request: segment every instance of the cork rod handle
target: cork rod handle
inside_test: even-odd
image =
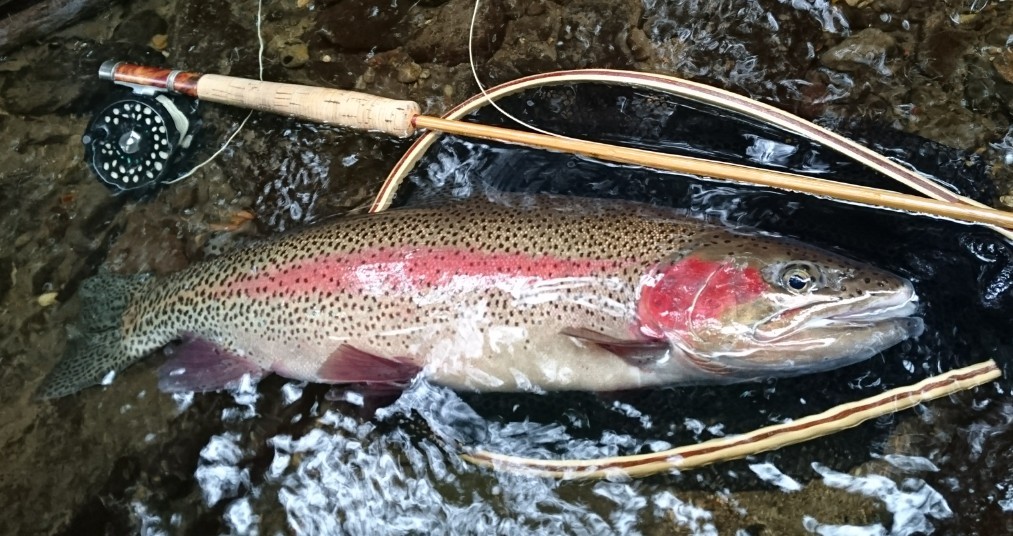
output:
[[[403,137],[410,135],[416,131],[412,120],[421,113],[419,105],[412,101],[390,99],[357,92],[310,86],[260,81],[236,77],[188,72],[123,63],[106,62],[99,70],[100,78],[125,84],[162,89],[207,101],[265,111],[311,121],[363,130],[376,131]]]

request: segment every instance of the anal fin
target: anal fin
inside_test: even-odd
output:
[[[194,391],[199,392],[220,390],[238,384],[246,374],[254,380],[261,378],[266,373],[261,367],[210,342],[199,338],[192,338],[184,341],[181,345],[174,347],[172,355],[159,369],[159,387],[162,391],[171,392]]]
[[[380,357],[358,349],[348,344],[342,344],[330,356],[318,370],[317,375],[322,382],[335,383],[393,384],[398,383],[406,383],[416,376],[421,370],[417,365],[394,359]]]
[[[654,339],[621,339],[609,336],[596,331],[584,328],[565,328],[561,333],[587,343],[593,344],[620,357],[633,365],[642,366],[653,364],[664,359],[669,356],[670,345],[667,341]]]

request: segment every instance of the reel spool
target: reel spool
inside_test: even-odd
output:
[[[94,116],[82,137],[85,148],[86,161],[93,172],[106,186],[116,193],[145,191],[166,183],[171,183],[178,176],[175,169],[189,154],[193,137],[198,122],[196,101],[185,99],[176,100],[165,94],[149,95],[133,93],[111,103]]]

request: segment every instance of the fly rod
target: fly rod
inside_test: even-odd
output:
[[[423,129],[582,155],[607,161],[735,181],[742,183],[775,188],[878,207],[997,227],[1008,237],[1013,237],[1013,213],[991,208],[946,190],[882,156],[799,118],[749,99],[700,84],[679,80],[689,92],[695,91],[698,99],[764,119],[827,144],[927,195],[932,199],[880,189],[848,184],[789,173],[571,138],[546,135],[423,115],[420,106],[413,101],[392,99],[351,91],[199,73],[108,61],[100,67],[99,78],[143,89],[163,90],[202,100],[274,113],[305,120],[404,137]]]

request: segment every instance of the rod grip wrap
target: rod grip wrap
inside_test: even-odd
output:
[[[205,74],[197,82],[196,94],[202,100],[241,106],[307,120],[357,129],[381,132],[402,137],[412,134],[415,130],[413,119],[420,114],[419,105],[412,101],[390,99],[357,92],[301,85],[259,81],[211,74]]]

